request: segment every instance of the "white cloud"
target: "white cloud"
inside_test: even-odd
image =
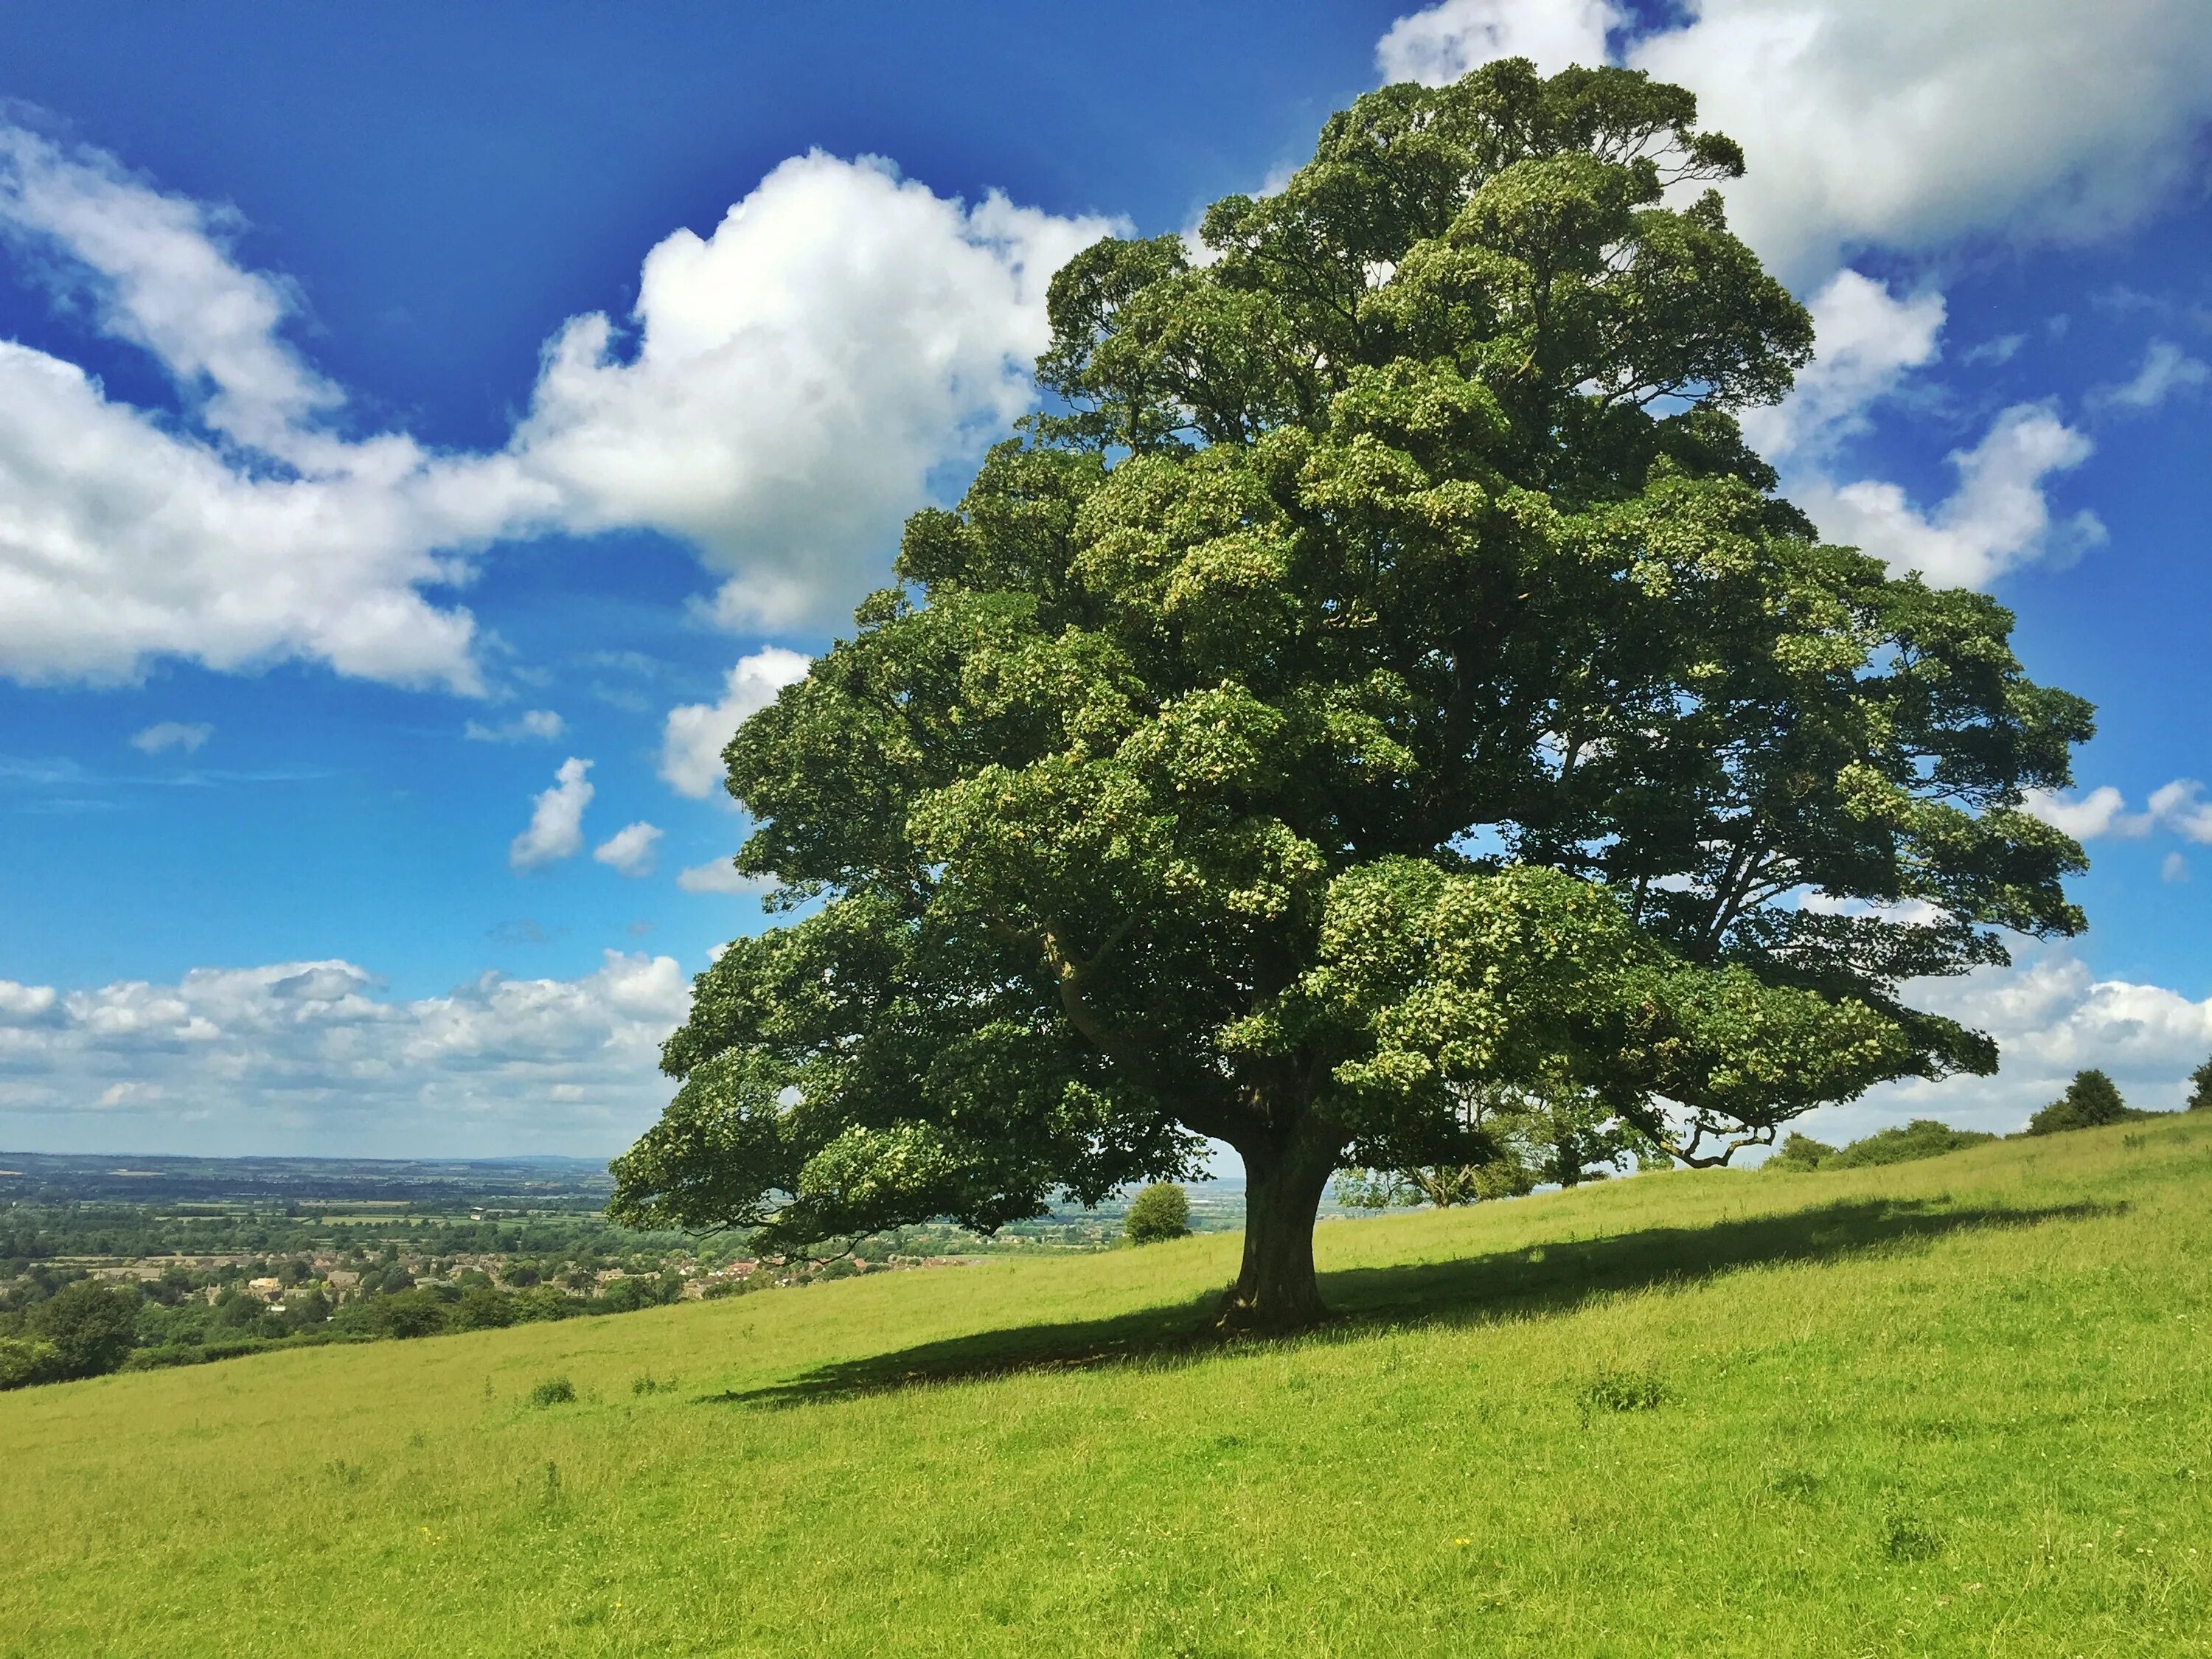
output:
[[[1376,63],[1386,82],[1414,81],[1433,85],[1449,82],[1477,65],[1496,58],[1518,56],[1533,59],[1542,72],[1551,75],[1571,64],[1596,65],[1607,61],[1607,31],[1621,27],[1628,19],[1611,0],[1444,0],[1444,3],[1397,19],[1376,46]]]
[[[2151,343],[2138,372],[2125,383],[2098,388],[2090,394],[2089,401],[2094,407],[2137,412],[2154,410],[2176,393],[2201,390],[2212,378],[2212,367],[2189,355],[2171,341],[2157,340]]]
[[[161,194],[129,178],[112,157],[87,149],[70,151],[21,128],[0,127],[0,234],[57,244],[73,256],[69,264],[44,264],[42,272],[62,290],[85,289],[107,332],[143,348],[159,360],[211,429],[269,454],[289,459],[312,417],[343,402],[343,393],[304,364],[277,333],[298,307],[285,283],[237,267],[227,246],[235,216],[181,197]]]
[[[0,1024],[23,1024],[45,1018],[58,1006],[57,994],[53,988],[26,985],[14,981],[0,980]]]
[[[2166,854],[2160,866],[2160,879],[2169,884],[2186,883],[2190,878],[2190,866],[2187,858],[2178,850]]]
[[[562,719],[556,711],[535,709],[526,711],[512,720],[491,726],[472,720],[466,722],[463,733],[467,740],[503,744],[534,740],[554,741],[562,737],[566,728]]]
[[[1817,356],[1798,376],[1791,391],[1778,405],[1746,410],[1741,416],[1747,440],[1771,462],[1824,460],[1844,441],[1869,429],[1870,407],[1898,391],[1910,371],[1932,364],[1940,356],[1940,336],[1947,315],[1942,295],[1927,289],[1900,300],[1884,284],[1849,269],[1835,274],[1808,302],[1816,332]]]
[[[2002,366],[2012,361],[2026,342],[2027,335],[2014,332],[1996,337],[1978,343],[1964,353],[1961,361],[1970,366]]]
[[[759,895],[771,890],[776,884],[773,880],[740,873],[730,860],[725,860],[684,868],[678,875],[677,883],[681,890],[695,894]]]
[[[1959,476],[1958,488],[1932,511],[1923,511],[1893,482],[1866,480],[1839,485],[1820,474],[1785,471],[1784,489],[1831,541],[1855,545],[1886,561],[1895,572],[1918,571],[1937,586],[1982,586],[2020,565],[2039,560],[2062,564],[2107,538],[2097,515],[2085,510],[2055,520],[2043,486],[2050,476],[2081,465],[2094,447],[2045,404],[2023,404],[2002,410],[1978,446],[1948,457]]]
[[[2187,840],[2198,844],[2212,844],[2212,806],[2200,799],[2203,786],[2195,779],[2177,779],[2154,791],[2148,800],[2149,815],[2155,823]]]
[[[2057,829],[2078,842],[2087,842],[2111,835],[2127,839],[2138,838],[2148,833],[2154,821],[2150,814],[2131,815],[2124,812],[2124,798],[2118,788],[2108,785],[2098,787],[2076,801],[2050,792],[2032,788],[2024,792],[2023,811]]]
[[[150,756],[172,748],[180,749],[187,753],[196,752],[213,734],[214,728],[210,724],[163,721],[149,726],[133,735],[128,741],[132,746]]]
[[[1057,218],[991,195],[972,208],[939,198],[874,157],[851,163],[817,152],[782,162],[705,238],[678,229],[648,253],[641,276],[635,356],[618,355],[614,325],[601,313],[573,319],[552,342],[532,406],[509,450],[516,465],[556,491],[562,523],[578,531],[645,524],[686,538],[732,580],[716,602],[721,615],[777,628],[828,620],[865,586],[902,516],[922,501],[929,470],[976,447],[1030,405],[1030,362],[1047,341],[1044,289],[1059,264],[1112,228],[1106,220]]]
[[[1729,189],[1732,217],[1754,247],[1792,280],[1816,279],[1861,246],[1929,252],[1973,235],[2077,241],[2111,233],[2167,201],[2189,176],[2196,137],[2212,111],[2212,34],[2194,0],[1692,0],[1686,24],[1647,35],[1629,48],[1626,62],[1698,93],[1701,124],[1726,132],[1746,147],[1748,176]]]
[[[868,585],[934,468],[974,453],[1030,402],[1030,362],[1048,338],[1044,294],[1052,270],[1110,226],[1021,208],[994,193],[971,207],[898,177],[887,162],[808,154],[775,167],[706,238],[679,229],[646,256],[632,329],[597,313],[569,320],[549,343],[526,416],[498,452],[434,455],[403,433],[349,440],[328,426],[343,400],[280,336],[295,301],[284,283],[238,267],[222,214],[131,179],[112,159],[0,125],[0,230],[91,297],[94,322],[155,356],[179,387],[184,422],[118,402],[72,362],[0,341],[0,674],[30,682],[131,680],[163,656],[237,671],[297,658],[369,678],[482,690],[472,617],[424,592],[466,582],[484,545],[543,533],[651,528],[688,540],[723,581],[716,612],[751,625],[810,627],[836,616]]]
[[[1917,981],[1907,988],[1908,1000],[1989,1032],[2001,1046],[2001,1068],[1996,1076],[1893,1084],[1872,1091],[1860,1101],[1817,1111],[1798,1126],[1823,1140],[1854,1138],[1913,1116],[1936,1117],[1958,1127],[2009,1133],[2024,1127],[2029,1115],[2058,1096],[2075,1070],[2097,1066],[2115,1077],[2130,1103],[2158,1110],[2182,1105],[2187,1072],[2212,1054],[2212,998],[2199,1002],[2159,986],[2097,978],[2069,947],[2029,947],[2011,969],[1983,969],[1957,979]]]
[[[626,877],[642,878],[651,874],[655,865],[658,846],[665,832],[648,823],[641,821],[629,823],[594,849],[593,858]]]
[[[665,719],[659,774],[678,793],[695,799],[707,798],[725,776],[721,752],[742,721],[772,702],[780,689],[804,677],[811,661],[805,654],[778,647],[769,647],[740,659],[729,672],[724,695],[716,703],[684,705],[671,710]]]
[[[528,826],[510,843],[509,863],[518,872],[528,871],[575,854],[582,847],[581,818],[595,792],[586,775],[593,763],[571,757],[557,769],[556,785],[533,797],[533,812]]]
[[[651,1121],[667,1094],[655,1066],[659,1044],[689,1011],[689,985],[673,958],[608,951],[598,969],[574,980],[520,980],[490,973],[443,996],[410,1000],[386,999],[369,972],[343,960],[193,970],[173,985],[126,981],[86,991],[0,985],[0,1144],[12,1133],[63,1147],[90,1118],[107,1120],[88,1135],[112,1148],[118,1115],[130,1117],[129,1139],[148,1147],[182,1141],[211,1151],[265,1152],[290,1144],[306,1150],[418,1155],[557,1151],[603,1154],[617,1149]],[[10,1007],[28,1001],[30,1019],[9,1020]]]

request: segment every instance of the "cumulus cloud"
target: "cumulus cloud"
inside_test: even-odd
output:
[[[2212,844],[2212,803],[2203,799],[2203,784],[2194,779],[2179,777],[2151,792],[2142,812],[2129,813],[2122,793],[2110,785],[2100,786],[2077,800],[2034,788],[2025,792],[2023,810],[2086,843],[2108,836],[2135,840],[2160,829],[2197,844]]]
[[[650,823],[641,821],[630,823],[594,848],[593,860],[611,867],[623,876],[636,878],[649,876],[654,868],[659,844],[665,832]]]
[[[2197,844],[2212,844],[2212,805],[2201,799],[2203,785],[2195,779],[2177,779],[2153,792],[2148,801],[2149,816],[2156,823]]]
[[[516,872],[526,872],[575,854],[582,848],[581,817],[596,792],[586,775],[593,763],[571,757],[559,767],[555,785],[533,797],[533,811],[528,826],[510,843],[509,863]]]
[[[534,740],[554,741],[563,736],[566,727],[562,717],[556,711],[534,709],[526,711],[512,720],[492,726],[471,719],[465,724],[464,737],[471,741],[507,744]]]
[[[2212,33],[2186,0],[1694,0],[1682,25],[1648,34],[1629,47],[1626,62],[1698,93],[1701,120],[1745,145],[1750,172],[1729,190],[1732,218],[1767,259],[1794,279],[1814,278],[1861,247],[1929,252],[1972,235],[2079,242],[2124,227],[2168,200],[2189,176],[2195,138],[2212,111]]]
[[[1824,461],[1845,441],[1869,429],[1873,407],[1898,392],[1910,372],[1936,362],[1947,307],[1942,294],[1927,289],[1900,299],[1885,284],[1850,269],[1835,273],[1807,302],[1815,326],[1817,354],[1780,404],[1744,410],[1741,418],[1747,439],[1765,456],[1775,463]]]
[[[2088,842],[2110,835],[2132,839],[2148,834],[2153,822],[2149,814],[2126,814],[2123,793],[2110,785],[2098,787],[2079,799],[2069,799],[2055,793],[2033,788],[2024,792],[2023,811],[2050,824],[2079,842]]]
[[[130,178],[111,157],[0,125],[0,235],[29,247],[106,332],[151,354],[178,386],[183,421],[118,401],[73,362],[0,341],[0,673],[26,682],[131,680],[163,656],[234,671],[299,658],[364,678],[481,691],[473,618],[441,593],[466,582],[488,544],[546,533],[648,528],[686,540],[722,580],[715,614],[753,626],[807,627],[836,617],[866,585],[934,468],[975,453],[1030,401],[1030,363],[1048,337],[1043,297],[1052,271],[1110,225],[1024,209],[994,193],[974,205],[939,197],[878,158],[794,157],[775,169],[705,237],[678,229],[647,254],[633,315],[574,318],[550,340],[524,418],[497,452],[435,454],[404,433],[342,436],[343,393],[309,368],[281,333],[297,304],[285,283],[240,268],[227,216]]]
[[[2174,394],[2201,390],[2212,378],[2212,368],[2168,340],[2152,341],[2136,374],[2124,383],[2100,387],[2092,392],[2088,401],[2096,408],[2139,413],[2156,410]]]
[[[2212,34],[2190,0],[1691,0],[1626,43],[1619,61],[1696,92],[1701,120],[1745,145],[1748,175],[1726,187],[1733,220],[1765,258],[1796,284],[1815,285],[1859,248],[1928,252],[1973,236],[2081,241],[2123,228],[2171,199],[2191,178],[2197,139],[2212,112]],[[1545,70],[1605,60],[1607,33],[1632,26],[1624,10],[1606,0],[1449,0],[1395,21],[1376,50],[1384,77],[1441,83],[1495,56],[1529,56]]]
[[[2029,1115],[2057,1097],[2076,1070],[2097,1066],[2114,1077],[2132,1104],[2167,1110],[2183,1104],[2187,1073],[2212,1054],[2212,999],[2196,1001],[2166,988],[2119,980],[2100,980],[2070,947],[2029,947],[2013,967],[1982,969],[1960,978],[1917,981],[1908,988],[1908,1000],[1989,1032],[2001,1046],[2001,1070],[1991,1079],[1954,1078],[1934,1083],[1915,1081],[1884,1085],[1856,1103],[1820,1109],[1799,1126],[1824,1140],[1851,1138],[1914,1116],[1935,1116],[1955,1126],[2008,1133],[2024,1127]]]
[[[776,884],[773,880],[740,873],[731,860],[724,860],[683,868],[676,878],[680,890],[694,894],[758,895],[770,891]]]
[[[1627,22],[1626,15],[1609,0],[1445,0],[1443,4],[1397,19],[1376,46],[1376,63],[1386,82],[1414,81],[1433,85],[1448,82],[1492,58],[1528,57],[1547,75],[1572,64],[1598,64],[1607,58],[1607,33]]]
[[[811,661],[805,654],[778,647],[769,647],[742,658],[729,672],[723,696],[714,703],[678,706],[666,714],[659,774],[678,793],[695,799],[706,799],[724,779],[722,751],[742,721],[772,702],[780,689],[804,677]]]
[[[2044,404],[2019,404],[2002,411],[1978,444],[1947,458],[1960,477],[1957,489],[1933,509],[1922,510],[1893,483],[1869,479],[1840,485],[1818,474],[1784,476],[1787,490],[1830,540],[1855,545],[1884,560],[1897,572],[1917,571],[1938,586],[1983,586],[2014,568],[2039,560],[2062,564],[2106,539],[2107,532],[2095,514],[2086,510],[2056,518],[2045,494],[2045,479],[2081,465],[2094,447]]]
[[[104,1120],[94,1136],[112,1145],[118,1115],[131,1119],[126,1135],[142,1146],[190,1140],[210,1151],[264,1152],[289,1142],[313,1150],[486,1154],[526,1150],[603,1154],[618,1148],[649,1122],[665,1097],[654,1065],[659,1044],[689,1011],[689,985],[673,958],[606,951],[598,969],[574,980],[517,979],[490,973],[438,998],[390,999],[368,970],[343,960],[191,970],[173,984],[124,981],[79,991],[0,983],[0,1131],[66,1146],[88,1118]]]
[[[705,238],[678,229],[647,254],[641,276],[633,352],[603,313],[573,319],[551,343],[532,404],[509,450],[516,464],[556,490],[562,522],[578,531],[646,524],[685,538],[731,580],[715,601],[720,616],[776,628],[827,620],[860,590],[902,515],[921,501],[929,470],[981,444],[1030,405],[1031,361],[1048,338],[1042,300],[1053,271],[1111,227],[1105,220],[1055,218],[992,194],[973,207],[938,197],[877,157],[848,162],[817,152],[782,162]]]
[[[196,752],[213,734],[214,728],[210,724],[163,721],[150,726],[134,734],[128,742],[143,753],[152,755],[173,748],[190,753]]]

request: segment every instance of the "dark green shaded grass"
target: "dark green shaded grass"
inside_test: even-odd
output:
[[[562,1325],[263,1358],[0,1395],[0,1546],[11,1566],[0,1653],[786,1654],[2177,1654],[2212,1652],[2212,1123],[2176,1122],[1989,1146],[1924,1163],[1813,1176],[1673,1175],[1465,1212],[1325,1224],[1319,1246],[1337,1324],[1297,1341],[1218,1345],[1206,1332],[1236,1241],[1206,1237],[1073,1261],[1000,1261]],[[575,1400],[532,1407],[529,1391],[548,1377],[572,1378]]]

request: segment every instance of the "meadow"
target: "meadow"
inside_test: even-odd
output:
[[[1323,1224],[1323,1292],[1344,1317],[1304,1339],[1221,1344],[1207,1336],[1207,1310],[1234,1269],[1235,1237],[884,1276],[629,1315],[118,1376],[0,1395],[0,1655],[2180,1655],[2212,1648],[2212,1115],[2200,1113],[1837,1173],[1678,1172],[1463,1210]]]

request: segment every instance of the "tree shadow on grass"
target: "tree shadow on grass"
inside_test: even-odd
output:
[[[1655,1228],[1587,1239],[1549,1240],[1514,1250],[1447,1261],[1323,1273],[1320,1289],[1334,1316],[1327,1332],[1362,1334],[1413,1325],[1465,1324],[1565,1314],[1599,1297],[1645,1287],[1687,1285],[1754,1265],[1828,1261],[1972,1230],[2021,1227],[2119,1213],[2126,1205],[2089,1202],[2039,1208],[1954,1207],[1921,1200],[1874,1200],[1681,1228]],[[707,1396],[701,1402],[775,1407],[1024,1372],[1089,1369],[1134,1361],[1171,1364],[1219,1351],[1226,1342],[1259,1340],[1222,1337],[1212,1325],[1221,1291],[1107,1318],[981,1332],[819,1367],[775,1383]]]

